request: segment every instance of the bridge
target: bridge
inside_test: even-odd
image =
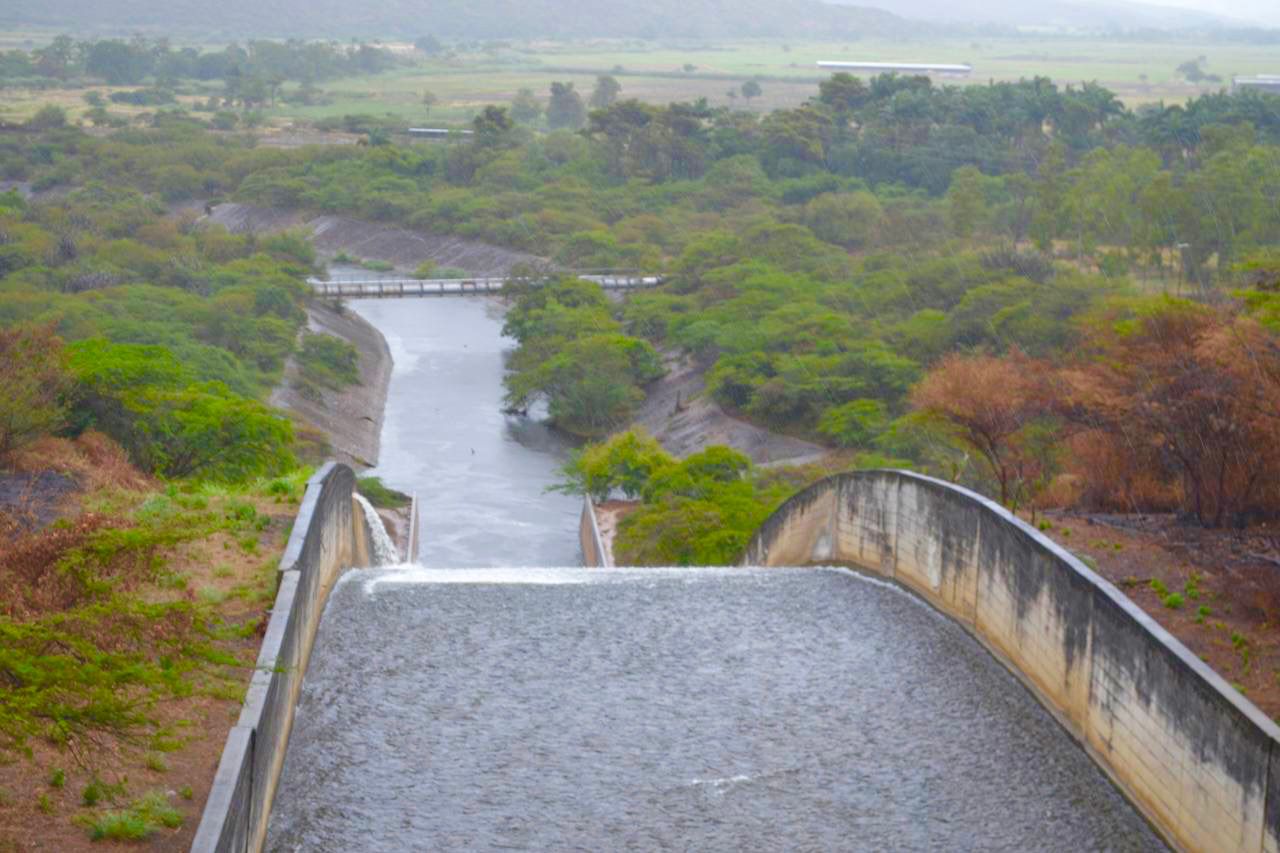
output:
[[[510,279],[502,277],[484,277],[432,279],[387,276],[383,277],[371,277],[328,279],[312,277],[306,279],[317,295],[331,297],[362,298],[392,298],[502,293]],[[620,291],[653,287],[663,283],[664,277],[659,275],[632,273],[605,273],[601,274],[577,274],[577,278],[598,283],[603,289]]]

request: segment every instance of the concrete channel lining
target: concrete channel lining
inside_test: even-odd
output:
[[[993,502],[955,485],[902,471],[867,471],[829,477],[791,498],[767,520],[749,544],[743,564],[769,566],[844,564],[896,581],[960,623],[1018,676],[1174,847],[1187,850],[1280,851],[1280,729],[1124,596],[1075,557]],[[330,462],[311,479],[281,565],[275,604],[240,718],[229,735],[192,849],[201,853],[259,851],[264,844],[271,803],[280,776],[297,698],[327,595],[343,569],[369,563],[369,529],[352,502],[356,478],[350,468]],[[605,553],[590,498],[585,499],[580,527],[585,564],[601,565]]]
[[[612,565],[599,528],[598,518],[593,501],[589,495],[584,495],[583,508],[580,521],[579,530],[580,545],[582,550],[584,567],[611,567]]]
[[[949,483],[898,470],[845,473],[819,482],[788,500],[765,522],[748,546],[743,565],[843,564],[895,581],[960,623],[1013,672],[1081,745],[1174,848],[1186,850],[1280,851],[1280,728],[1118,590],[1071,554],[994,502]]]
[[[369,564],[369,521],[356,511],[353,499],[355,476],[349,467],[331,462],[320,469],[309,481],[278,572],[278,588],[267,629],[239,719],[227,739],[206,806],[191,849],[200,853],[241,853],[263,849],[270,809],[282,767],[302,679],[327,596],[343,569]]]

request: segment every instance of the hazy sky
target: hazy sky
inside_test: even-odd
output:
[[[1172,6],[1210,12],[1241,19],[1252,20],[1273,26],[1280,26],[1280,0],[1149,0],[1158,5]]]

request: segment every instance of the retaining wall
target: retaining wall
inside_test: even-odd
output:
[[[583,509],[580,518],[579,535],[584,567],[606,567],[610,564],[599,529],[597,517],[592,499],[588,496],[584,496]]]
[[[260,850],[264,844],[270,808],[281,772],[296,705],[310,652],[328,594],[344,569],[370,563],[368,522],[351,499],[356,486],[354,472],[345,465],[329,463],[311,477],[280,566],[278,592],[240,718],[228,737],[208,800],[191,850],[200,853],[240,853]]]
[[[871,471],[841,475],[819,482],[782,505],[754,536],[743,562],[749,565],[849,564],[901,583],[962,624],[1022,679],[1173,846],[1187,850],[1280,851],[1280,729],[1114,587],[1067,552],[992,501],[950,484],[905,472]]]

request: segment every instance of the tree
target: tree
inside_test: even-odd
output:
[[[589,445],[577,454],[561,469],[565,479],[554,489],[570,494],[587,494],[599,502],[605,501],[616,491],[620,491],[629,499],[639,499],[655,472],[677,464],[676,460],[662,448],[658,442],[642,430],[630,430],[615,436],[603,443]]]
[[[1135,471],[1171,480],[1180,493],[1183,509],[1207,526],[1218,527],[1230,520],[1242,521],[1248,513],[1274,514],[1280,507],[1276,486],[1280,465],[1275,453],[1268,452],[1280,439],[1280,347],[1275,334],[1250,317],[1181,300],[1166,298],[1114,304],[1090,325],[1083,363],[1068,371],[1068,416],[1098,444],[1109,446],[1122,470],[1083,470],[1085,479],[1106,477],[1114,481],[1110,489],[1094,488],[1096,494],[1121,492]]]
[[[755,80],[749,80],[742,84],[740,91],[749,104],[751,100],[762,95],[763,91],[759,83]]]
[[[35,439],[53,432],[64,424],[66,416],[65,396],[70,384],[62,341],[54,333],[51,327],[18,327],[0,329],[0,461]]]
[[[997,487],[1001,503],[1015,509],[1035,493],[1053,471],[1052,451],[1055,425],[1049,401],[1053,398],[1048,368],[1016,351],[1005,357],[952,353],[935,366],[911,392],[912,407],[943,424],[959,444],[977,454]]]
[[[816,196],[805,206],[804,213],[805,224],[821,239],[851,249],[865,248],[875,240],[884,218],[884,212],[877,198],[869,192],[861,191],[852,193],[826,193]]]
[[[473,121],[473,127],[475,142],[480,147],[492,148],[506,146],[512,142],[512,132],[515,126],[506,108],[490,105],[485,107]]]
[[[421,98],[421,102],[424,108],[424,114],[428,115],[433,107],[436,106],[439,100],[438,96],[433,92],[428,90],[423,92]]]
[[[596,84],[588,102],[592,109],[606,109],[617,101],[622,88],[619,82],[612,75],[599,75],[596,79]]]
[[[67,123],[67,116],[65,111],[60,107],[51,104],[41,108],[27,121],[26,126],[29,130],[41,131],[58,128],[65,127]]]
[[[93,428],[103,431],[125,447],[138,466],[166,477],[195,477],[232,482],[283,472],[297,463],[290,450],[294,432],[290,421],[262,404],[234,392],[220,381],[192,382],[193,373],[165,347],[110,343],[102,339],[89,339],[70,346],[70,370],[77,382],[70,425],[77,431]]]
[[[552,82],[550,100],[546,112],[548,127],[553,130],[560,129],[578,130],[586,123],[586,110],[580,94],[575,91],[573,83]]]
[[[437,38],[429,34],[421,36],[414,40],[415,49],[424,54],[430,56],[438,55],[444,52],[444,45]]]
[[[887,410],[883,403],[877,400],[860,399],[828,410],[819,420],[818,431],[832,439],[841,447],[862,448],[870,447],[876,438],[887,428],[889,421]]]
[[[948,211],[952,232],[957,236],[963,238],[971,237],[984,228],[988,213],[981,172],[974,166],[964,166],[954,171],[947,195]]]
[[[542,115],[543,109],[541,104],[531,89],[521,88],[511,102],[510,113],[514,120],[523,124],[532,124],[537,122]]]

